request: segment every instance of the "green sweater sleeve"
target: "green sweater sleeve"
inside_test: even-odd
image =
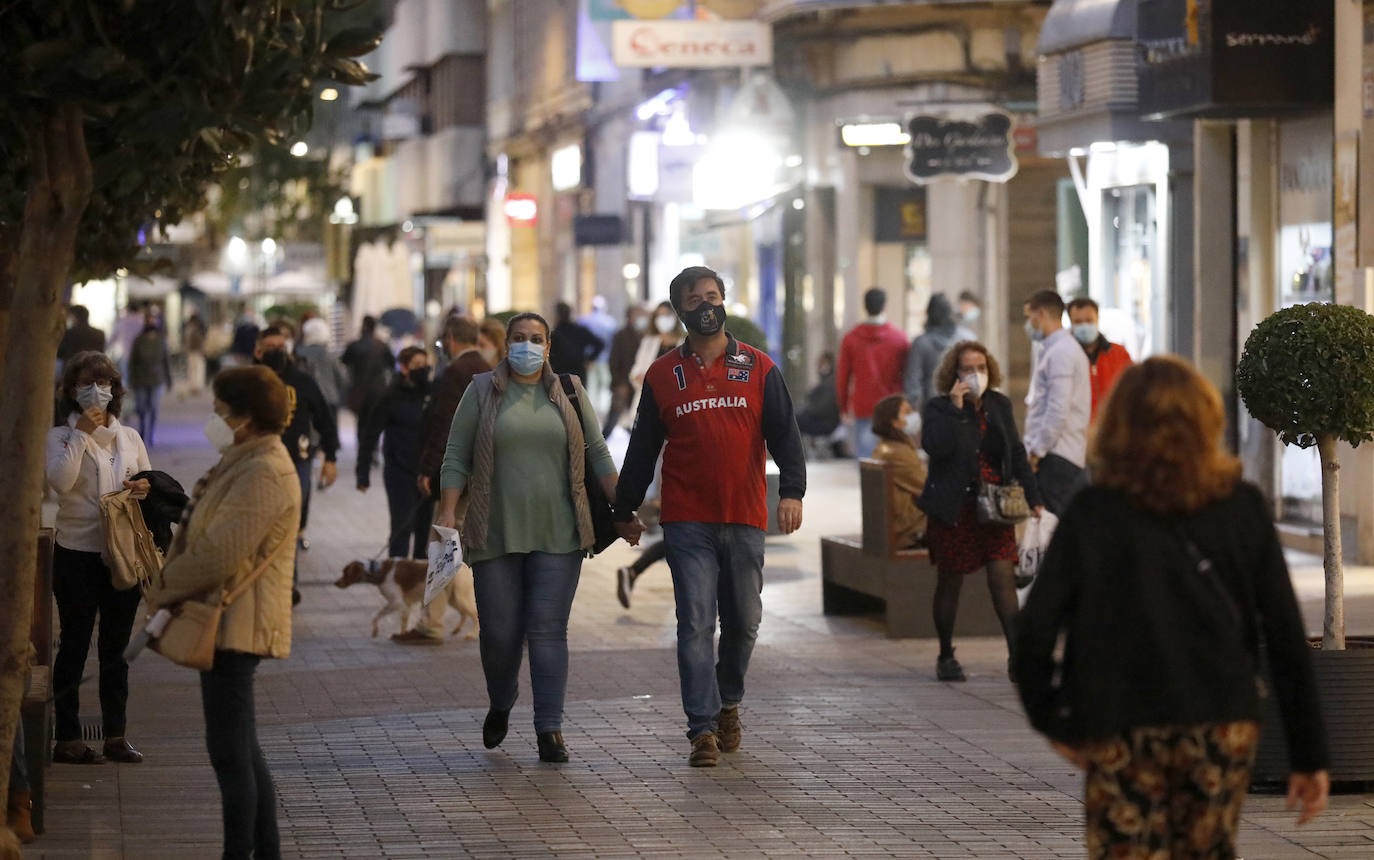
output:
[[[440,490],[463,490],[472,471],[473,452],[479,417],[477,386],[470,385],[464,393],[456,410],[451,425],[440,474]]]
[[[595,410],[585,407],[582,411],[582,426],[585,440],[588,446],[588,454],[593,466],[595,474],[599,477],[616,474],[616,468],[597,421]]]

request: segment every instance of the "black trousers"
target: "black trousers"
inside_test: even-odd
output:
[[[425,500],[422,504],[416,476],[402,469],[386,465],[383,470],[383,477],[390,515],[390,534],[388,552],[390,558],[406,558],[427,559],[428,537],[433,516],[434,500]]]
[[[221,650],[216,652],[213,669],[201,673],[201,687],[208,753],[221,791],[224,842],[222,857],[226,860],[277,860],[281,857],[275,792],[270,774],[257,738],[254,699],[254,675],[261,658],[257,655]]]
[[[53,590],[57,605],[61,629],[59,646],[53,669],[53,688],[61,693],[55,700],[55,739],[60,742],[81,739],[79,685],[98,618],[99,694],[105,739],[125,736],[128,692],[128,665],[123,656],[135,623],[142,592],[137,587],[121,592],[112,586],[110,572],[98,553],[75,551],[57,545],[54,552]]]
[[[1090,481],[1087,471],[1057,454],[1048,454],[1039,463],[1036,475],[1039,488],[1046,507],[1049,511],[1057,516],[1062,516],[1078,491],[1089,485]]]

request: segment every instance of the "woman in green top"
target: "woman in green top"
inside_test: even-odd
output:
[[[516,700],[522,647],[528,643],[535,727],[541,761],[567,762],[561,727],[568,669],[567,626],[582,561],[595,536],[584,484],[584,470],[589,461],[609,498],[614,496],[617,475],[594,412],[575,376],[574,389],[581,405],[581,418],[546,361],[551,338],[547,321],[534,313],[513,316],[507,327],[508,356],[492,372],[476,375],[457,407],[441,471],[441,497],[435,516],[436,525],[453,528],[461,495],[469,501],[461,532],[467,561],[473,566],[478,613],[481,620],[480,649],[491,705],[482,730],[486,748],[498,746],[506,735],[510,710]]]

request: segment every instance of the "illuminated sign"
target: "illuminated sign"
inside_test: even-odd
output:
[[[756,21],[621,20],[612,23],[612,56],[616,65],[622,67],[659,67],[692,68],[756,66],[772,65],[772,31],[768,24]]]
[[[526,193],[510,193],[504,198],[503,211],[507,218],[512,224],[527,225],[533,224],[537,217],[537,204],[534,195]]]

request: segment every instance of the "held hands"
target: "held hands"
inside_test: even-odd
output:
[[[971,393],[970,387],[962,379],[956,381],[950,392],[950,397],[953,404],[957,409],[963,409],[964,405],[965,397]]]
[[[1323,770],[1312,773],[1291,773],[1289,779],[1289,788],[1286,807],[1291,812],[1300,804],[1302,808],[1297,823],[1300,826],[1312,820],[1326,808],[1330,785],[1328,770]]]
[[[780,530],[784,534],[791,534],[799,529],[802,523],[803,515],[803,502],[799,499],[787,498],[780,500],[777,509],[777,517]]]
[[[639,545],[640,538],[646,529],[644,524],[636,514],[633,519],[629,521],[615,523],[615,528],[622,539],[629,545],[633,547]]]
[[[141,479],[133,481],[126,480],[123,483],[124,488],[131,490],[131,497],[137,500],[145,499],[149,494],[150,490],[150,481],[146,479]]]
[[[333,485],[337,479],[337,463],[330,461],[326,461],[323,465],[321,473],[321,482],[324,487],[329,487]]]
[[[98,428],[106,425],[106,414],[104,410],[99,407],[91,407],[82,412],[77,421],[76,428],[88,434],[92,433]]]

